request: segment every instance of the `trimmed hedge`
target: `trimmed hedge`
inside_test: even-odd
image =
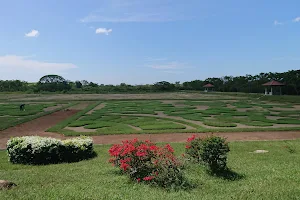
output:
[[[91,138],[87,137],[82,137],[64,140],[54,139],[56,138],[50,138],[35,136],[26,136],[22,137],[15,137],[8,140],[7,145],[7,152],[9,157],[9,161],[16,164],[45,164],[67,162],[75,162],[86,159],[94,157],[96,155],[93,149],[93,142]]]

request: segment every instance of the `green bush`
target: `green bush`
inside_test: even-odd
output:
[[[62,141],[63,145],[62,151],[61,153],[63,162],[71,162],[83,160],[95,156],[95,153],[93,149],[93,142],[91,138],[87,137],[78,137],[80,138],[76,138],[64,140]]]
[[[225,171],[227,168],[227,154],[230,150],[225,138],[220,137],[216,136],[211,136],[201,139],[202,138],[197,138],[194,136],[190,138],[189,137],[186,147],[186,153],[197,161],[206,164],[212,172],[216,172]]]
[[[15,137],[8,140],[7,145],[7,152],[9,157],[9,161],[13,163],[24,164],[44,164],[66,162],[73,162],[93,157],[95,154],[93,150],[93,142],[91,138],[85,137],[70,139],[62,141],[58,139],[41,137],[37,136],[25,136],[23,137]]]

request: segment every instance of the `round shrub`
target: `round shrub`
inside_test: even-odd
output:
[[[94,157],[95,155],[95,153],[93,149],[93,141],[91,138],[87,137],[78,137],[80,138],[76,138],[64,140],[62,141],[63,145],[61,153],[62,161],[65,162],[73,162],[82,160]]]
[[[186,148],[186,153],[191,157],[197,162],[206,164],[212,172],[218,172],[223,171],[227,169],[227,154],[230,150],[225,138],[214,136],[213,135],[205,138],[197,138],[194,134],[192,137],[188,138]]]
[[[24,164],[44,164],[64,162],[73,162],[92,157],[94,155],[93,146],[93,142],[91,138],[85,137],[70,139],[62,141],[58,139],[35,136],[26,136],[22,137],[15,137],[8,140],[7,145],[7,152],[9,157],[9,161],[13,163]]]

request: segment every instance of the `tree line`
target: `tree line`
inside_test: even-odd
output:
[[[261,73],[256,75],[234,76],[226,76],[218,78],[216,77],[208,78],[204,80],[194,80],[181,83],[179,82],[172,83],[165,81],[158,82],[153,84],[137,85],[132,85],[124,83],[117,85],[107,85],[90,82],[85,80],[72,82],[67,80],[60,76],[56,75],[48,75],[41,78],[37,84],[30,83],[18,80],[0,80],[0,92],[26,92],[30,93],[49,92],[78,93],[118,93],[151,92],[160,92],[171,91],[190,90],[199,91],[204,89],[203,85],[210,83],[214,85],[214,90],[222,92],[233,92],[256,93],[263,93],[264,89],[263,84],[269,81],[274,80],[281,82],[285,84],[282,88],[282,93],[290,95],[300,95],[300,70],[291,70],[283,73],[275,73],[271,72],[267,73]]]

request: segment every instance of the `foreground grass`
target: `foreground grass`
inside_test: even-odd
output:
[[[300,195],[300,172],[298,165],[300,162],[300,140],[296,141],[252,142],[236,142],[230,143],[231,151],[229,157],[229,167],[239,175],[240,179],[234,180],[230,180],[219,177],[210,176],[202,167],[195,165],[191,165],[186,168],[186,175],[197,187],[189,191],[168,192],[161,189],[142,184],[130,183],[126,177],[119,174],[117,170],[107,163],[109,146],[96,146],[98,157],[92,160],[69,164],[62,164],[43,166],[33,166],[13,165],[8,162],[5,151],[0,151],[0,178],[17,182],[18,187],[9,191],[0,191],[0,199],[108,199],[186,199],[295,199],[299,199]],[[172,144],[178,155],[184,152],[184,144]],[[268,150],[270,153],[262,154],[249,153],[258,149]]]

